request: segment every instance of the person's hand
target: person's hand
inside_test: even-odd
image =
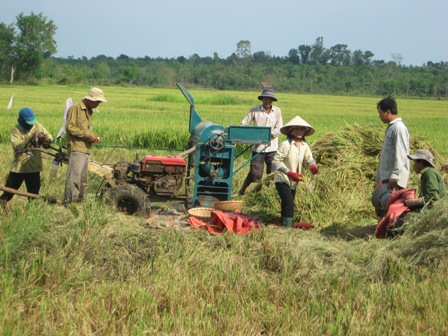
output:
[[[398,179],[389,179],[389,189],[394,190],[398,188]]]
[[[293,180],[293,181],[298,182],[302,180],[302,175],[298,173],[290,171],[287,174],[287,176]]]
[[[41,146],[45,148],[49,148],[49,144],[50,144],[49,138],[46,134],[42,133],[38,133],[37,135],[33,136],[33,139],[31,140],[34,147],[35,146],[37,148]]]
[[[310,171],[313,175],[318,174],[318,168],[316,164],[313,164],[312,166],[311,164]]]
[[[99,136],[95,135],[92,135],[88,137],[89,141],[93,143],[97,143],[101,142],[101,138]]]
[[[40,142],[44,142],[48,140],[48,136],[47,135],[43,133],[39,133],[37,137],[39,141]]]
[[[409,208],[411,209],[419,207],[423,207],[425,204],[424,197],[419,197],[421,198],[412,199],[408,199],[404,200],[405,205]]]

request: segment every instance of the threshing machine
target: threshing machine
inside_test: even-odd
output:
[[[234,168],[235,156],[235,144],[266,144],[266,148],[271,139],[271,131],[270,127],[232,126],[226,127],[208,121],[202,120],[195,108],[194,99],[190,94],[181,84],[177,83],[177,85],[187,100],[190,105],[190,114],[189,127],[190,137],[187,145],[189,153],[187,174],[186,181],[187,186],[192,179],[194,181],[193,192],[191,203],[192,207],[202,206],[209,207],[213,207],[214,203],[220,201],[230,200],[232,192],[232,185],[234,174],[251,161],[248,161],[237,169]],[[190,175],[193,170],[194,175]]]

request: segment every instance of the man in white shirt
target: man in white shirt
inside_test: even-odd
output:
[[[408,158],[410,146],[410,138],[408,130],[401,118],[398,117],[398,111],[396,101],[392,98],[388,97],[381,100],[377,105],[377,109],[380,120],[384,123],[388,124],[385,134],[378,167],[376,175],[377,187],[383,184],[388,184],[388,189],[393,190],[406,188],[410,173],[410,163]]]
[[[238,194],[243,196],[247,188],[251,183],[261,180],[264,168],[264,164],[266,164],[266,173],[269,174],[273,171],[272,162],[277,151],[278,147],[278,137],[280,133],[280,129],[283,125],[282,114],[281,109],[276,106],[273,106],[272,103],[277,100],[274,95],[274,90],[269,87],[265,87],[262,92],[258,97],[263,103],[250,109],[246,116],[241,122],[241,126],[248,126],[251,122],[255,126],[266,126],[271,127],[271,141],[268,147],[263,152],[259,153],[265,146],[264,144],[258,145],[253,145],[252,150],[252,157],[257,156],[250,162],[250,170]]]

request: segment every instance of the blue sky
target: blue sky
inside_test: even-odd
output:
[[[216,52],[222,58],[226,58],[236,51],[236,45],[241,40],[250,40],[253,52],[263,51],[275,56],[287,56],[289,50],[303,44],[312,45],[319,36],[323,37],[325,47],[329,48],[336,44],[346,44],[349,50],[370,50],[374,55],[373,59],[389,61],[398,53],[402,58],[402,64],[420,66],[428,61],[439,62],[448,62],[448,0],[316,0],[312,1],[292,0],[228,0],[224,1],[208,0],[70,0],[0,0],[0,22],[7,24],[15,23],[17,14],[41,13],[56,24],[57,57],[92,57],[100,55],[116,57],[122,54],[132,57],[156,57],[169,58],[197,54],[202,57],[211,56]]]

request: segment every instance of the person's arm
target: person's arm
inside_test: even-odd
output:
[[[73,106],[68,110],[67,117],[66,128],[66,132],[75,137],[83,139],[90,139],[96,135],[88,129],[87,124],[88,122],[87,117],[82,116],[83,113],[87,113],[83,110],[79,109],[75,106]]]
[[[38,124],[38,135],[39,143],[41,144],[45,143],[49,143],[53,141],[53,138],[51,134],[40,124]]]
[[[406,129],[402,127],[397,127],[395,135],[395,146],[394,165],[392,173],[389,179],[389,184],[392,189],[396,188],[398,186],[398,182],[399,176],[405,165],[407,158],[407,148],[409,148],[409,138],[408,133]]]
[[[436,173],[434,169],[429,169],[423,173],[421,177],[421,197],[414,199],[406,200],[405,203],[410,209],[421,207],[428,203],[439,200],[441,195],[439,193],[439,183],[438,178]]]
[[[318,173],[318,168],[316,162],[313,157],[311,150],[309,146],[308,145],[304,156],[304,163],[306,163],[307,164],[309,168],[311,173],[314,175]]]
[[[254,119],[254,114],[251,109],[245,117],[241,122],[241,126],[246,126],[250,124]]]
[[[41,128],[42,126],[42,131],[41,133],[45,134],[48,140],[48,141],[52,142],[53,141],[53,137],[51,133],[46,130],[42,125]]]
[[[435,170],[431,169],[428,169],[426,173],[422,175],[421,180],[421,184],[422,196],[423,196],[426,203],[429,202],[439,200],[441,197],[439,189],[439,183],[437,175]]]
[[[301,181],[302,179],[302,175],[296,171],[293,171],[288,168],[284,163],[285,158],[289,155],[290,151],[290,147],[291,145],[287,142],[286,141],[281,144],[280,145],[278,150],[277,151],[273,161],[273,169],[281,172],[287,175],[292,181],[297,182]]]
[[[275,108],[278,109],[278,114],[277,116],[275,125],[272,127],[271,128],[271,134],[272,138],[275,138],[279,136],[280,134],[280,130],[283,126],[282,115],[281,111],[279,108]]]
[[[275,155],[272,163],[273,165],[274,170],[277,170],[286,174],[287,174],[289,170],[284,163],[284,159],[288,156],[289,150],[287,143],[283,142],[284,143],[281,143]]]
[[[30,131],[24,134],[21,133],[17,127],[13,128],[11,131],[10,136],[10,140],[12,147],[15,152],[19,152],[26,148],[30,145],[31,141],[36,134],[37,130],[37,128],[34,124]]]

